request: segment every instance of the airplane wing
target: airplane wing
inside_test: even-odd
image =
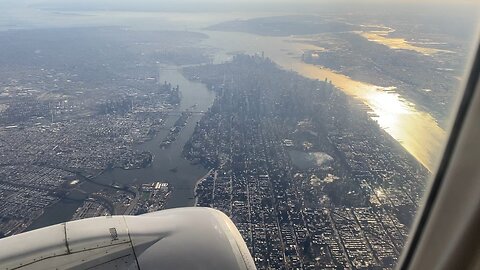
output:
[[[63,223],[8,237],[0,240],[0,269],[143,269],[256,269],[254,263],[246,245],[236,227],[228,217],[219,211],[208,208],[191,207],[160,211],[138,216],[111,216],[91,218]]]

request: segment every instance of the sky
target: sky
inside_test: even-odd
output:
[[[421,1],[409,0],[172,0],[85,0],[0,0],[0,7],[4,8],[15,7],[26,7],[47,8],[67,10],[117,10],[140,11],[166,11],[183,12],[187,11],[192,12],[199,11],[203,12],[208,11],[249,11],[253,10],[266,12],[271,11],[305,10],[316,9],[327,6],[328,7],[337,6],[352,7],[370,5],[378,6],[387,5],[392,5],[410,3],[418,3]],[[475,3],[479,7],[479,0],[425,0],[420,2],[429,4],[434,3],[447,3],[457,5],[462,5]]]
[[[412,6],[413,0],[134,0],[0,0],[0,9],[3,13],[0,17],[0,30],[11,27],[16,28],[55,27],[95,25],[122,25],[125,18],[116,13],[129,12],[129,18],[144,16],[143,21],[147,23],[156,20],[157,25],[160,19],[155,17],[155,13],[162,12],[163,19],[180,27],[185,27],[186,23],[192,25],[198,22],[202,28],[206,26],[207,21],[215,23],[229,20],[292,14],[337,15],[354,14],[375,14],[374,17],[386,19],[390,14],[397,15],[405,15],[424,16],[425,10],[439,18],[443,18],[453,14],[459,15],[460,24],[472,24],[460,22],[464,18],[479,17],[480,1],[475,0],[476,8],[470,8],[470,0],[455,0],[455,4],[452,4],[454,0],[436,0],[447,4],[440,5],[436,4],[433,5],[426,0]],[[104,13],[94,18],[86,19],[76,15],[95,13]],[[184,23],[188,19],[187,15],[191,15],[191,21]],[[447,21],[459,21],[451,19]],[[135,16],[133,12],[138,12]]]

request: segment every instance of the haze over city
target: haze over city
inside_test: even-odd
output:
[[[370,268],[393,269],[404,245],[411,225],[442,151],[478,31],[479,5],[472,1],[434,3],[430,2],[369,1],[360,3],[349,1],[258,1],[248,0],[206,1],[181,0],[172,2],[154,1],[26,1],[1,1],[0,36],[0,204],[0,236],[4,237],[62,222],[104,215],[137,215],[169,208],[189,206],[206,206],[220,210],[232,219],[242,235],[259,269]]]

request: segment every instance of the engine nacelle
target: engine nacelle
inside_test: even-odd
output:
[[[0,240],[0,269],[147,269],[256,269],[254,263],[246,245],[236,227],[228,217],[219,211],[208,208],[191,207],[166,210],[138,216],[111,216],[91,218],[63,223],[8,237]]]

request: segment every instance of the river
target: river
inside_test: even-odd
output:
[[[100,183],[109,185],[114,183],[121,184],[146,183],[160,181],[165,182],[169,182],[173,188],[173,192],[167,205],[168,208],[194,205],[193,190],[197,180],[206,174],[207,170],[200,165],[194,165],[189,161],[183,158],[182,151],[185,144],[193,134],[196,124],[204,114],[193,114],[189,119],[186,126],[182,129],[176,140],[165,149],[160,148],[159,145],[168,133],[168,129],[174,125],[175,121],[179,118],[180,114],[170,115],[166,120],[165,128],[160,132],[151,140],[137,146],[136,149],[140,151],[148,151],[152,153],[154,157],[151,166],[146,168],[129,170],[119,169],[115,169],[107,171],[95,178],[94,181]],[[201,111],[206,112],[213,103],[215,97],[214,93],[208,90],[205,85],[198,82],[192,82],[188,80],[176,69],[162,69],[160,72],[160,81],[169,81],[173,85],[179,84],[182,98],[178,109],[182,111],[190,108],[196,104],[194,111]]]
[[[207,170],[200,165],[194,165],[182,157],[183,147],[192,135],[197,122],[202,118],[203,114],[193,114],[189,119],[186,125],[180,132],[178,137],[169,147],[162,149],[159,145],[180,115],[175,113],[167,117],[164,128],[154,136],[151,140],[135,146],[136,150],[152,152],[154,158],[150,167],[130,170],[118,169],[107,170],[92,180],[103,185],[145,183],[160,181],[169,182],[174,189],[167,204],[167,208],[190,206],[194,205],[193,191],[197,180],[206,174]],[[177,68],[167,67],[169,68],[160,68],[160,81],[169,81],[173,85],[179,85],[182,99],[177,110],[183,111],[196,105],[193,111],[200,112],[206,112],[213,103],[215,94],[200,83],[187,80]],[[96,192],[101,186],[89,182],[83,181],[80,186],[81,190],[86,192],[86,194],[75,190],[66,198],[46,209],[44,214],[30,226],[29,230],[64,222],[70,219],[78,207],[82,204],[82,200],[86,198],[88,193]]]

